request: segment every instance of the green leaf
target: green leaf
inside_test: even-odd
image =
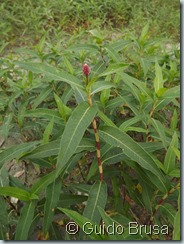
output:
[[[60,199],[57,205],[59,207],[70,207],[70,206],[78,204],[86,201],[88,197],[84,195],[80,195],[66,194],[60,194]]]
[[[142,185],[141,183],[142,191],[142,198],[146,208],[147,209],[151,212],[152,212],[152,198],[154,194],[154,191],[151,189],[150,188],[148,184],[142,180]]]
[[[131,159],[136,162],[143,168],[149,171],[150,171],[158,177],[161,182],[162,182],[163,186],[162,190],[168,191],[167,190],[164,183],[164,181],[165,181],[161,172],[154,161],[150,154],[146,151],[136,142],[128,135],[117,128],[105,126],[104,128],[99,131],[100,137],[107,143],[115,147],[119,147],[123,149],[125,154],[126,155]]]
[[[87,31],[93,35],[91,36],[93,36],[99,39],[103,39],[102,35],[101,34],[97,29],[95,29]]]
[[[21,211],[20,217],[19,218],[16,230],[15,239],[16,240],[20,241],[21,240],[28,240],[28,235],[29,231],[34,215],[36,205],[36,201],[32,201],[30,202],[25,204]]]
[[[91,227],[92,225],[94,228],[95,224],[97,227],[97,229],[98,233],[99,233],[99,228],[95,223],[91,220],[81,215],[75,211],[63,208],[58,208],[59,210],[63,212],[70,218],[75,221],[78,226],[82,229],[83,229],[83,227],[86,232],[90,230],[85,229],[86,224],[89,223]],[[88,235],[90,239],[95,240],[101,240],[105,239],[105,236],[103,235],[94,233],[96,232],[94,231],[92,231],[92,233]]]
[[[124,232],[124,227],[119,223],[107,215],[107,213],[102,208],[98,206],[98,211],[99,211],[102,218],[105,224],[106,230],[106,231],[109,235],[109,239],[112,240],[122,240],[124,239],[123,234],[123,232],[121,235],[117,233],[119,233],[123,230]],[[116,229],[117,224],[118,225],[123,227],[118,231],[120,232],[116,231],[120,228]]]
[[[167,149],[167,145],[166,138],[164,130],[164,128],[161,122],[152,118],[151,119],[151,124],[152,124],[159,135],[160,137],[161,142],[162,140],[163,145],[165,148],[166,149]]]
[[[27,143],[24,143],[19,145],[13,146],[9,148],[4,150],[4,151],[0,153],[0,169],[3,165],[3,164],[15,158],[20,157],[22,153],[27,153],[27,152],[38,144],[38,142],[31,142]]]
[[[71,114],[72,110],[65,105],[64,104],[57,94],[55,93],[54,92],[54,96],[59,112],[64,120],[65,121],[66,121],[68,116]]]
[[[8,223],[8,218],[7,205],[4,198],[2,197],[0,197],[0,226],[3,225],[7,225]]]
[[[174,220],[174,227],[173,236],[173,240],[181,240],[180,230],[181,226],[181,222],[180,218],[181,214],[180,207],[180,193],[179,191],[178,204],[178,210],[175,215]]]
[[[177,111],[175,108],[173,114],[171,121],[170,128],[174,130],[176,130],[178,122],[178,116]]]
[[[175,86],[171,88],[166,91],[162,97],[162,99],[163,101],[163,98],[168,99],[169,103],[171,100],[172,99],[181,97],[180,96],[180,86]],[[157,106],[159,105],[158,103]]]
[[[58,203],[60,195],[61,187],[61,181],[59,177],[58,179],[57,179],[47,187],[46,192],[46,201],[44,206],[44,210],[43,227],[43,231],[44,237],[48,231],[52,221],[54,214],[55,211],[54,211]]]
[[[91,87],[91,95],[95,94],[96,93],[105,89],[111,88],[116,86],[114,85],[116,84],[114,84],[110,82],[104,81],[100,81],[93,83]]]
[[[131,40],[119,40],[115,42],[110,45],[114,48],[113,49],[117,51],[117,52],[123,50],[126,46],[132,42]]]
[[[176,156],[174,151],[173,148],[173,147],[178,148],[178,137],[176,132],[175,132],[172,138],[171,142],[164,159],[164,169],[166,174],[168,174],[173,170],[175,169],[176,160]]]
[[[91,80],[96,79],[96,77],[98,77],[106,68],[105,63],[102,61],[100,61],[96,63],[95,66],[94,65],[91,69],[91,73],[90,76]]]
[[[102,91],[101,90],[100,99],[101,103],[104,104],[109,100],[110,96],[110,89],[106,89]]]
[[[14,197],[20,200],[26,201],[30,201],[28,200],[32,199],[32,197],[35,199],[39,198],[35,195],[30,194],[30,192],[24,190],[16,187],[10,187],[6,186],[8,187],[0,187],[0,195],[2,195]]]
[[[74,70],[70,62],[65,55],[64,57],[63,55],[63,59],[64,63],[70,74],[74,75]]]
[[[8,170],[4,167],[3,166],[0,170],[0,187],[9,186],[9,175]]]
[[[151,156],[137,143],[129,136],[128,135],[117,128],[105,126],[102,130],[99,131],[100,135],[106,142],[115,147],[119,147],[123,149],[125,154],[130,158],[135,161],[142,167],[156,174],[157,176],[158,172],[158,169],[153,160]]]
[[[75,98],[78,104],[80,104],[80,103],[88,100],[87,97],[87,95],[85,91],[76,87],[74,89],[75,94]]]
[[[165,204],[161,204],[159,207],[159,213],[160,211],[161,215],[166,216],[167,216],[167,217],[172,225],[174,225],[174,219],[176,214],[176,210],[175,209],[172,205],[168,203],[163,203]]]
[[[37,118],[41,117],[51,120],[53,117],[58,123],[62,123],[63,121],[60,114],[56,111],[50,109],[42,108],[37,108],[39,109],[31,110],[27,111],[24,115],[26,117],[32,117],[30,118],[39,117]]]
[[[46,144],[49,142],[49,138],[50,138],[53,128],[54,122],[54,118],[52,118],[52,119],[47,126],[43,134],[43,142],[41,143]]]
[[[174,240],[181,240],[180,229],[181,224],[180,217],[181,216],[180,209],[176,214],[175,216],[174,223],[173,239]]]
[[[67,50],[70,51],[79,51],[83,50],[95,52],[99,52],[99,48],[95,45],[89,44],[76,44],[78,45],[73,45],[68,48]]]
[[[152,100],[152,95],[151,90],[146,87],[146,83],[139,80],[123,72],[118,72],[121,76],[122,77],[124,82],[125,82],[125,84],[131,87],[133,87],[129,85],[132,84],[137,87],[139,88],[140,92],[142,92],[145,96],[151,98]],[[136,98],[136,95],[134,92],[135,96]]]
[[[142,45],[146,40],[148,35],[149,27],[149,23],[145,23],[147,24],[143,27],[141,34],[139,38],[139,41]]]
[[[97,206],[99,206],[103,209],[104,209],[106,204],[107,198],[107,187],[105,182],[102,182],[96,181],[92,187],[91,187],[88,198],[87,203],[84,210],[83,215],[85,217],[98,224],[100,223],[100,219],[101,217],[98,210]]]
[[[155,69],[156,75],[154,81],[154,88],[156,95],[160,89],[161,88],[163,88],[164,81],[163,78],[162,69],[159,65],[157,60],[155,63]]]
[[[62,169],[67,163],[70,158],[75,152],[75,151],[81,140],[85,131],[93,119],[94,117],[97,112],[97,107],[95,106],[90,107],[87,102],[82,102],[84,103],[79,104],[75,109],[67,122],[65,129],[61,138],[60,144],[60,148],[58,156],[57,165],[56,164],[57,175],[60,175],[59,174]]]
[[[114,48],[110,45],[105,45],[104,47],[107,51],[109,55],[112,59],[114,61],[118,63],[119,62],[121,62],[121,58],[119,54],[117,53],[115,49],[112,49]]]
[[[53,80],[58,80],[63,81],[67,83],[73,87],[76,87],[83,88],[83,87],[80,80],[76,77],[64,71],[56,69],[57,68],[41,63],[40,63],[22,62],[14,62],[18,65],[33,72],[33,73],[42,74],[43,74],[48,77],[52,79]]]
[[[171,171],[168,175],[172,177],[180,178],[181,176],[181,170],[179,169],[175,169]]]
[[[33,110],[37,108],[38,106],[39,105],[45,100],[52,91],[53,90],[49,87],[46,87],[46,88],[42,90],[38,97],[35,99],[33,104],[32,107]]]
[[[23,157],[26,159],[37,159],[44,158],[56,155],[58,155],[60,147],[60,139],[57,139],[57,140],[50,142],[44,145],[41,145],[39,146],[28,154],[27,154]],[[82,139],[79,145],[78,145],[76,150],[75,153],[78,153],[84,151],[90,151],[90,152],[95,150],[95,148],[94,141],[93,141],[90,139],[82,138]]]
[[[119,128],[120,129],[123,131],[126,131],[128,127],[129,127],[134,124],[135,124],[140,121],[141,121],[146,117],[143,115],[138,115],[134,117],[127,120],[120,125]]]
[[[9,134],[9,129],[10,131],[11,127],[10,125],[13,117],[13,113],[10,113],[10,114],[6,116],[3,122],[3,124],[1,128],[0,135],[4,137],[2,138],[6,140],[7,139]]]
[[[177,158],[180,160],[180,150],[179,149],[172,146],[172,148]]]
[[[44,176],[35,183],[33,185],[30,191],[33,194],[39,194],[43,189],[44,188],[45,188],[55,180],[56,176],[56,172],[54,171],[52,171],[52,172]]]
[[[114,63],[109,65],[107,69],[103,72],[102,71],[99,75],[99,77],[105,76],[116,73],[119,71],[121,71],[125,69],[126,67],[127,69],[128,64],[124,63],[120,63],[122,62],[118,63]]]

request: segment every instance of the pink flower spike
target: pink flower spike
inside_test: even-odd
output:
[[[88,65],[86,64],[84,64],[83,67],[83,73],[85,76],[89,76],[90,72],[90,69]]]

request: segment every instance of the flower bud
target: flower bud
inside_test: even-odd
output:
[[[83,73],[85,76],[89,76],[90,72],[90,69],[88,65],[86,64],[84,64],[83,67]]]

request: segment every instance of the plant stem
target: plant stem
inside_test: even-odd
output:
[[[96,143],[96,152],[98,164],[100,177],[100,180],[102,183],[103,179],[103,171],[101,159],[100,144],[99,135],[98,133],[96,120],[94,117],[92,124],[93,129],[94,131]],[[90,89],[88,89],[88,101],[90,106],[92,107],[92,100],[91,96]],[[86,75],[86,85],[88,85],[88,75]]]
[[[151,225],[156,214],[158,210],[158,209],[162,204],[166,198],[176,190],[178,190],[180,187],[180,183],[179,183],[175,186],[162,197],[156,206],[151,216],[149,221],[149,225]]]

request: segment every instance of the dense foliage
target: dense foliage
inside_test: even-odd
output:
[[[142,26],[139,35],[133,34],[110,36],[97,28],[86,31],[82,29],[80,33],[52,44],[49,32],[58,33],[59,23],[57,1],[36,1],[29,1],[27,5],[23,5],[25,12],[30,10],[30,6],[36,10],[31,14],[38,14],[37,18],[32,16],[34,20],[42,24],[45,20],[45,35],[38,41],[34,35],[35,47],[15,48],[10,55],[7,49],[0,62],[1,67],[0,92],[0,239],[7,240],[135,240],[180,240],[180,143],[180,75],[179,64],[180,52],[178,47],[167,39],[150,37],[153,31],[150,23]],[[81,17],[83,13],[84,25],[91,21],[90,25],[95,26],[95,20],[108,27],[119,26],[121,21],[131,23],[132,19],[128,15],[136,10],[126,1],[122,9],[117,7],[113,0],[102,4],[91,1],[63,1],[62,4],[69,5],[71,17],[64,12],[61,27],[71,28],[68,18],[72,19],[73,26],[83,25]],[[40,33],[40,26],[33,23],[31,18],[23,19],[22,11],[13,13],[21,16],[16,23],[18,29],[23,25],[35,33]],[[13,34],[9,17],[9,30],[6,25],[3,34],[5,38],[4,47],[14,41],[8,34]],[[7,11],[3,18],[8,18],[15,9],[16,1],[11,1],[9,6],[2,4],[1,8]],[[99,152],[103,171],[103,179],[99,177],[98,164]],[[68,225],[71,221],[76,223],[81,229],[77,231]],[[145,1],[150,6],[148,15],[154,6],[153,1]],[[112,5],[115,10],[115,16],[110,16]],[[86,8],[82,9],[80,5],[85,3]],[[119,13],[123,19],[115,18]],[[91,223],[87,230],[86,223]],[[90,9],[99,7],[98,11]],[[136,7],[140,11],[140,3]]]

